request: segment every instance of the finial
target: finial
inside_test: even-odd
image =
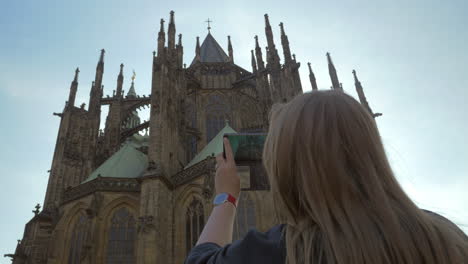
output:
[[[266,26],[270,26],[269,18],[268,14],[266,14],[264,15]]]
[[[134,70],[133,69],[133,74],[131,78],[132,79],[132,83],[133,83],[136,77],[136,74]]]
[[[39,214],[40,210],[41,207],[39,203],[35,206],[35,208],[36,210],[31,211],[37,216]]]
[[[296,61],[296,54],[292,54],[293,60]]]
[[[352,73],[356,82],[358,81],[357,75],[355,70],[353,68]]]
[[[101,52],[99,62],[103,62],[104,60],[104,56],[105,50],[103,49],[101,49]]]
[[[153,57],[155,57],[156,53],[156,51],[151,52],[153,53]]]
[[[226,117],[225,122],[225,126],[229,126],[229,121]]]
[[[312,73],[311,63],[309,61],[307,64],[309,69],[309,73]]]
[[[123,69],[124,65],[122,62],[120,65],[120,75],[124,74],[123,73]]]
[[[170,12],[170,23],[174,23],[174,12],[172,9]]]
[[[331,56],[329,52],[326,53],[327,59],[329,64],[332,64]]]
[[[279,27],[280,25],[281,34],[284,35],[285,35],[284,27],[283,22],[280,22]]]
[[[256,35],[253,37],[255,38],[255,42],[256,48],[259,47],[258,36]]]
[[[207,27],[209,34],[211,29],[210,23],[214,21],[211,21],[208,17],[207,21],[205,21],[208,25],[208,27]]]
[[[78,80],[78,76],[80,71],[78,67],[77,67],[75,71],[74,82],[77,82]]]
[[[161,18],[160,23],[160,32],[164,32],[164,21],[165,23],[164,19]]]
[[[182,46],[182,34],[179,34],[178,37],[178,45],[181,46]]]

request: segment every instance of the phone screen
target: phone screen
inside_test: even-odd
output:
[[[262,160],[263,149],[267,133],[240,133],[232,134],[224,134],[224,137],[227,137],[230,143],[233,153],[235,162],[241,162],[258,161]],[[224,148],[223,144],[223,154],[224,158],[226,157]]]

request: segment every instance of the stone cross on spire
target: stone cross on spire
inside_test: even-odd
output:
[[[211,29],[210,23],[214,21],[211,21],[208,17],[207,21],[205,21],[208,25],[207,30],[208,28],[209,33]]]

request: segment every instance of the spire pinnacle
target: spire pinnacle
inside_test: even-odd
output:
[[[101,49],[100,60],[99,58],[99,63],[103,63],[104,61],[104,56],[105,50],[103,49]]]
[[[134,70],[133,69],[133,74],[131,78],[132,79],[131,86],[127,94],[127,97],[136,97],[137,94],[136,94],[134,86],[134,81],[136,77],[136,74]]]
[[[168,47],[171,51],[171,49],[175,49],[175,38],[176,32],[174,18],[174,11],[170,11],[170,20],[168,28]]]
[[[200,51],[200,47],[199,36],[197,36],[196,39],[196,48],[195,53],[196,51],[196,56],[199,60],[201,55]]]
[[[174,13],[175,13],[172,9],[170,12],[170,24],[174,24]]]
[[[161,18],[160,23],[160,33],[163,33],[164,31],[164,21],[165,23],[164,19]]]
[[[178,46],[182,46],[182,34],[178,34]]]
[[[232,63],[233,61],[233,50],[231,40],[231,38],[228,34],[227,38],[228,36],[228,49],[229,57]]]
[[[265,23],[268,28],[270,25],[269,18],[268,14],[266,14],[264,15],[265,21]]]
[[[292,61],[291,56],[291,52],[290,50],[288,38],[286,34],[285,35],[284,25],[282,22],[278,25],[280,26],[281,34],[281,42],[283,50],[283,53],[286,65]]]
[[[124,65],[122,62],[120,65],[120,70],[119,75],[123,75],[123,69]]]
[[[255,35],[255,54],[258,67],[258,70],[263,70],[264,68],[264,63],[262,55],[262,51],[259,44],[258,37],[259,36]]]
[[[311,67],[311,63],[310,62],[306,63],[308,64],[309,72],[309,78],[311,83],[312,89],[313,90],[318,90],[318,86],[317,85],[315,76]]]
[[[342,90],[342,86],[340,84],[335,67],[332,61],[331,56],[329,52],[326,53],[326,54],[328,62],[329,73],[331,80],[333,89],[335,89]]]
[[[375,113],[375,115],[369,105],[363,90],[361,83],[358,78],[355,69],[354,71],[354,68],[352,72],[354,77],[355,83],[355,87],[358,94],[359,100],[363,106],[374,118],[383,115],[380,113]]]
[[[256,34],[255,36],[254,39],[255,37],[255,42],[256,48],[260,48],[259,44],[258,37]]]
[[[281,35],[286,35],[284,30],[284,26],[283,22],[280,22],[279,26],[280,26]]]
[[[77,82],[78,80],[78,76],[80,71],[78,67],[77,67],[75,71],[75,74],[73,82]]]

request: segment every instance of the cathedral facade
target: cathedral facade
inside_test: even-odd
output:
[[[201,45],[198,36],[193,60],[187,65],[183,60],[182,34],[176,35],[174,12],[171,12],[166,34],[162,18],[157,41],[157,50],[153,53],[151,94],[139,96],[136,92],[133,80],[127,94],[123,90],[123,65],[121,65],[116,88],[111,96],[103,96],[104,50],[101,51],[87,109],[83,103],[79,108],[74,105],[78,84],[78,68],[71,84],[69,97],[62,112],[56,113],[61,119],[43,208],[37,207],[31,220],[26,224],[23,237],[18,243],[14,254],[7,254],[15,264],[50,263],[140,263],[182,263],[189,250],[194,246],[211,210],[214,193],[214,155],[222,151],[222,137],[224,133],[249,132],[266,132],[268,127],[268,114],[272,104],[286,102],[303,91],[298,71],[300,64],[290,50],[289,42],[282,23],[280,29],[283,56],[282,63],[273,39],[273,33],[267,14],[265,18],[266,50],[260,47],[259,40],[255,36],[255,49],[251,51],[252,70],[248,71],[236,64],[230,37],[226,53],[209,31]],[[275,223],[275,215],[267,177],[259,164],[247,164],[239,167],[242,189],[234,229],[234,239],[242,237],[252,227],[265,231]],[[327,54],[333,89],[343,89],[329,54]],[[367,103],[360,83],[353,71],[360,102],[372,113]],[[136,110],[143,107],[150,108],[150,120],[142,123]],[[318,89],[315,78],[309,63],[309,76],[313,91]],[[106,105],[110,108],[106,120],[101,120],[101,107]],[[100,130],[100,122],[105,122],[105,130]]]

